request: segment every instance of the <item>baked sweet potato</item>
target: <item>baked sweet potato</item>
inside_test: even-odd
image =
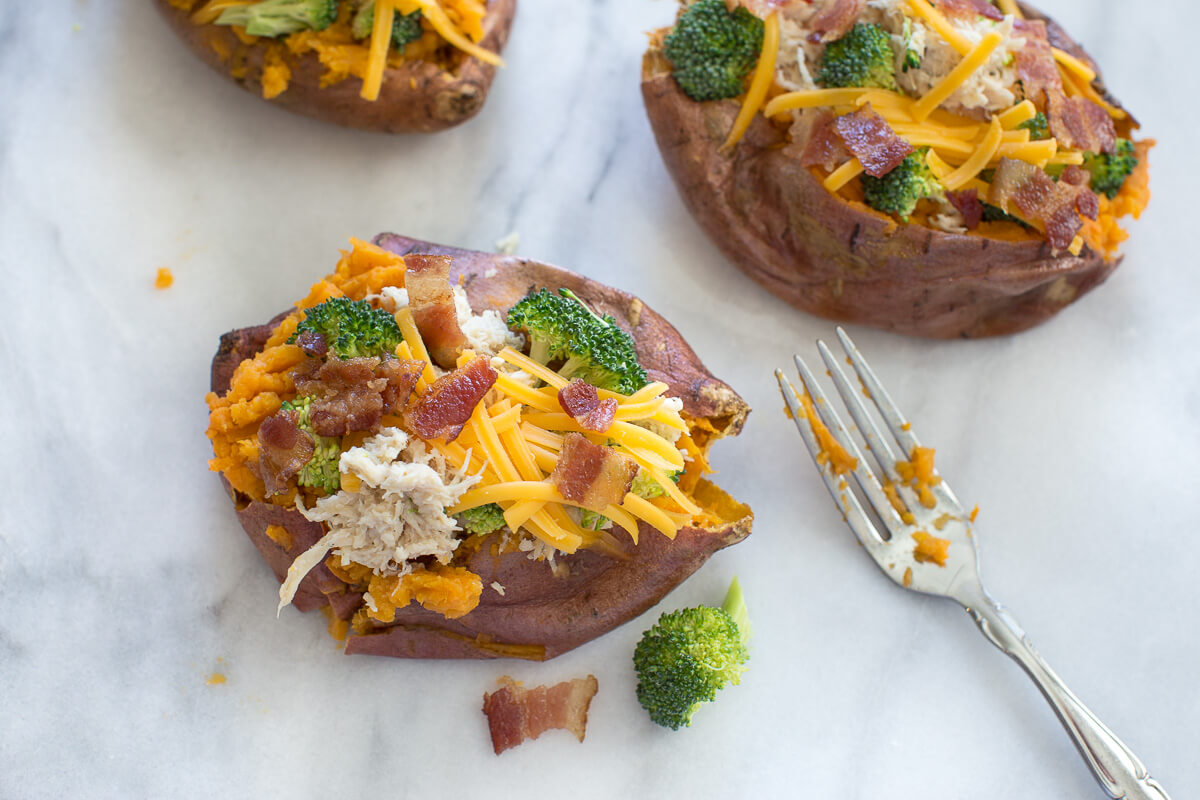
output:
[[[688,494],[703,510],[704,521],[682,525],[673,541],[641,522],[637,545],[622,535],[620,547],[558,555],[558,577],[547,564],[529,559],[527,552],[499,547],[500,531],[475,542],[454,561],[479,576],[484,588],[478,607],[453,620],[414,604],[398,608],[393,622],[386,624],[364,618],[362,588],[348,585],[322,562],[303,579],[292,603],[304,612],[328,605],[339,619],[356,621],[347,643],[345,652],[420,658],[551,658],[595,638],[648,609],[703,564],[717,550],[741,541],[750,533],[753,516],[750,509],[702,478],[688,481]],[[633,337],[638,359],[651,380],[667,383],[669,395],[682,399],[682,415],[704,451],[714,439],[739,434],[750,409],[731,388],[711,375],[676,330],[636,297],[559,268],[526,259],[447,247],[384,233],[374,243],[389,253],[446,255],[452,258],[451,282],[460,282],[476,314],[491,308],[503,312],[537,288],[568,289],[598,313],[611,315]],[[282,583],[292,562],[324,535],[323,524],[307,520],[292,505],[268,498],[255,499],[224,480],[244,530]],[[238,365],[262,352],[268,339],[288,315],[283,313],[267,324],[225,333],[212,363],[210,405],[228,390]]]
[[[271,103],[300,114],[344,126],[388,133],[441,131],[469,120],[482,109],[498,68],[454,48],[428,31],[425,40],[416,43],[417,54],[389,62],[376,100],[362,98],[363,80],[350,68],[342,66],[362,54],[344,55],[352,0],[343,0],[340,18],[329,31],[339,37],[328,45],[330,67],[307,45],[294,46],[291,37],[268,38],[247,36],[241,28],[196,23],[192,15],[206,5],[200,0],[154,0],[177,36],[204,62],[246,90],[268,99]],[[487,0],[479,47],[497,54],[505,47],[516,10],[517,0]]]
[[[809,148],[821,125],[794,123],[790,112],[770,118],[757,113],[737,146],[723,148],[742,106],[742,97],[696,102],[681,89],[663,47],[668,28],[654,34],[643,60],[642,91],[646,110],[664,161],[687,207],[720,250],[746,273],[774,293],[803,310],[832,319],[865,324],[917,336],[940,338],[993,336],[1015,332],[1040,323],[1104,281],[1120,262],[1115,248],[1125,235],[1114,222],[1121,214],[1139,215],[1147,199],[1146,156],[1150,143],[1137,143],[1139,166],[1116,198],[1099,196],[1099,219],[1082,219],[1080,233],[1068,248],[1054,248],[1042,231],[1011,221],[984,221],[950,233],[929,223],[935,211],[919,209],[910,221],[868,207],[857,177],[835,192],[822,185],[836,164],[817,166]],[[781,14],[786,27],[789,13],[812,16],[857,7],[859,14],[879,14],[879,9],[841,0],[810,3],[796,0],[780,3],[744,3]],[[1044,20],[1048,44],[1092,68],[1095,64],[1062,28],[1032,8],[1022,5],[1026,24]],[[1138,124],[1107,94],[1098,72],[1088,90],[1111,105],[1118,137],[1129,137]],[[820,54],[825,46],[805,37],[798,48]],[[789,90],[774,74],[767,99]],[[937,5],[939,9],[960,6],[994,8],[986,3],[962,1]]]

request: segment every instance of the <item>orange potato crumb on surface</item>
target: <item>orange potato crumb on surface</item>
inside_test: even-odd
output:
[[[215,672],[210,674],[206,680],[206,685],[211,686],[225,684],[227,681],[226,674],[219,672]]]
[[[157,269],[154,285],[156,289],[164,290],[171,287],[174,282],[173,272],[168,267],[161,267]]]
[[[918,446],[914,448],[909,461],[900,461],[896,462],[896,468],[905,485],[914,489],[917,493],[921,504],[927,508],[933,508],[936,504],[936,500],[929,488],[940,484],[942,478],[934,474],[934,461],[935,449]]]
[[[936,537],[922,531],[918,531],[911,536],[916,542],[913,552],[915,560],[919,563],[935,563],[939,566],[945,566],[948,558],[948,548],[950,544],[949,540]]]

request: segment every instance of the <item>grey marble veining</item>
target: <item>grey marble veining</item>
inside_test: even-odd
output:
[[[219,79],[177,45],[147,2],[0,3],[0,437],[10,458],[0,525],[0,798],[317,797],[330,795],[584,797],[1095,798],[1099,793],[1048,709],[1018,669],[992,651],[955,607],[897,592],[856,549],[789,430],[769,371],[833,326],[792,311],[728,266],[687,215],[659,160],[637,91],[643,33],[672,17],[666,0],[523,1],[503,72],[478,120],[436,137],[385,137],[346,131],[278,112]],[[420,663],[340,656],[318,615],[274,614],[275,585],[243,535],[207,465],[203,395],[218,333],[270,317],[331,267],[344,240],[386,230],[483,249],[517,229],[522,252],[633,290],[675,323],[716,372],[757,407],[743,437],[715,449],[721,484],[757,509],[755,535],[717,558],[665,600],[662,609],[718,599],[731,574],[740,575],[756,626],[752,667],[743,681],[676,734],[652,726],[635,702],[629,654],[656,611],[552,663]],[[999,341],[930,343],[853,330],[967,504],[979,503],[984,573],[1063,677],[1138,753],[1177,799],[1200,793],[1200,767],[1190,747],[1200,715],[1194,533],[1200,470],[1200,272],[1190,211],[1200,116],[1186,91],[1197,7],[1181,0],[1137,7],[1056,0],[1047,7],[1105,64],[1110,85],[1156,138],[1153,206],[1133,229],[1124,266],[1099,290],[1043,328]],[[479,698],[504,672],[533,683],[590,673],[600,678],[585,744],[554,734],[495,758],[490,751]],[[157,266],[174,270],[176,287],[159,293],[150,286]]]

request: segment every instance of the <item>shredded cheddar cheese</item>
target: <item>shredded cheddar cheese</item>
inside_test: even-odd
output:
[[[762,50],[749,88],[745,95],[742,105],[723,147],[729,149],[735,146],[744,135],[754,117],[758,112],[774,79],[775,69],[779,45],[780,28],[779,11],[775,10],[765,20]]]
[[[844,163],[827,177],[824,182],[825,188],[831,192],[836,192],[848,183],[852,179],[863,173],[864,168],[860,161],[856,158],[852,159]]]
[[[925,0],[907,0],[908,6],[916,15],[920,17],[961,55],[967,55],[972,49],[971,42],[938,11]]]
[[[997,31],[990,31],[976,46],[967,53],[956,67],[913,105],[913,116],[916,121],[922,121],[943,102],[977,70],[984,64],[1003,40],[1003,36]],[[924,0],[910,0],[910,4],[924,2]]]

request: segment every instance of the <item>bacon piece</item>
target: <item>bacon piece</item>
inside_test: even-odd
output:
[[[1041,109],[1045,110],[1047,93],[1062,92],[1062,79],[1050,45],[1048,41],[1045,21],[1034,21],[1018,20],[1013,26],[1025,37],[1025,44],[1014,54],[1017,73],[1022,85],[1025,97]]]
[[[547,730],[562,729],[573,733],[580,742],[584,742],[589,705],[598,688],[598,682],[593,674],[547,687],[543,685],[527,690],[507,676],[498,679],[501,686],[496,692],[484,694],[483,711],[487,717],[494,751],[497,755],[530,739],[536,739]]]
[[[1061,147],[1100,153],[1113,151],[1116,141],[1116,134],[1114,122],[1106,110],[1085,97],[1079,96],[1068,98],[1060,91],[1049,91],[1047,95],[1047,106],[1046,110],[1050,131]]]
[[[990,203],[1006,210],[1012,205],[1017,209],[1020,217],[1028,221],[1040,223],[1044,228],[1048,241],[1056,251],[1068,248],[1082,225],[1081,215],[1094,219],[1098,210],[1098,199],[1089,187],[1068,181],[1055,182],[1042,170],[1025,162],[1006,158],[1001,160],[994,177],[990,194]]]
[[[373,357],[344,360],[331,357],[321,365],[299,370],[293,378],[300,394],[314,397],[309,413],[309,422],[317,435],[333,437],[343,436],[353,431],[376,431],[385,413],[399,413],[404,407],[424,366],[420,361],[390,358],[385,360]]]
[[[574,379],[557,393],[560,406],[586,430],[602,433],[606,431],[612,426],[619,403],[613,398],[600,399],[596,387],[580,379]]]
[[[324,357],[328,351],[328,344],[324,336],[316,331],[306,330],[299,334],[296,341],[297,345],[310,357]]]
[[[476,407],[497,380],[497,373],[491,368],[488,357],[478,356],[463,366],[441,377],[419,398],[410,407],[404,416],[408,427],[421,438],[427,440],[442,438],[449,442],[457,438]]]
[[[824,6],[813,19],[809,26],[812,32],[808,38],[813,43],[834,41],[844,36],[853,26],[865,8],[865,0],[825,0]]]
[[[581,434],[576,432],[565,433],[562,449],[555,467],[549,479],[566,499],[595,512],[602,513],[608,505],[620,505],[629,491],[638,470],[637,464],[630,458],[617,452],[612,448],[594,444]]]
[[[957,192],[951,191],[946,192],[947,199],[962,215],[965,227],[969,230],[975,230],[982,220],[983,205],[978,196],[977,190],[973,188]]]
[[[868,103],[858,110],[840,117],[834,121],[833,128],[848,149],[862,163],[866,173],[876,178],[883,177],[901,163],[913,150],[912,146],[896,134],[890,126]]]
[[[800,165],[805,166],[819,166],[830,172],[849,158],[849,154],[833,127],[837,115],[826,109],[815,109],[811,112],[799,115],[791,131],[793,141],[806,143],[800,157]]]
[[[1004,16],[1001,11],[986,0],[938,0],[937,4],[938,10],[948,17],[972,20],[979,15],[996,21],[1004,20]]]
[[[414,320],[424,342],[434,362],[445,369],[454,369],[457,358],[468,345],[468,341],[459,324],[453,294],[448,280],[452,258],[445,256],[415,254],[404,256],[406,271],[405,283]]]
[[[259,427],[258,436],[260,449],[259,470],[269,496],[286,491],[289,479],[298,473],[314,454],[314,443],[310,436],[298,427],[299,412],[292,410],[280,412],[263,420]]]

